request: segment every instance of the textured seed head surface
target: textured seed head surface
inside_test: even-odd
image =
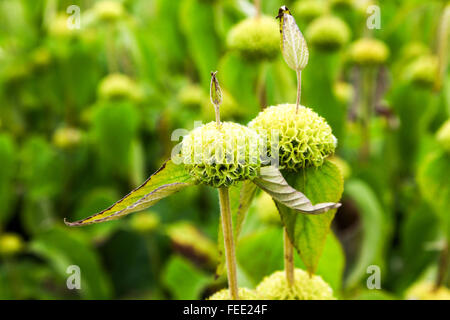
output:
[[[279,141],[278,147],[279,153],[279,168],[297,171],[302,168],[313,166],[317,167],[322,165],[325,158],[334,153],[337,144],[337,140],[332,133],[331,127],[327,123],[324,118],[319,115],[309,108],[300,105],[297,113],[295,104],[283,104],[269,107],[264,110],[253,120],[249,123],[249,127],[254,129],[262,136],[267,138],[267,150],[271,155],[272,141],[276,141],[276,135],[278,135]]]
[[[249,179],[252,180],[258,176],[260,167],[259,150],[260,139],[258,134],[254,130],[238,124],[230,122],[223,122],[219,127],[215,121],[197,128],[184,137],[182,144],[182,156],[183,162],[193,177],[200,183],[216,187],[226,187],[230,186],[236,182]]]

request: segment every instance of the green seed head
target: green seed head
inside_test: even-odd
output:
[[[244,57],[250,60],[261,60],[266,59],[270,60],[275,58],[279,52],[279,27],[276,21],[270,17],[263,16],[259,18],[248,18],[239,23],[231,29],[227,37],[227,44],[230,49],[239,52]]]
[[[408,80],[417,85],[425,87],[429,87],[433,85],[437,75],[438,71],[438,58],[432,55],[428,55],[426,56],[422,56],[416,59],[407,66],[404,72],[404,77]]]
[[[124,15],[124,10],[123,6],[120,2],[116,1],[110,1],[104,0],[106,1],[101,1],[96,3],[94,7],[94,11],[99,20],[106,21],[115,21],[120,18]]]
[[[115,73],[107,76],[102,80],[99,86],[99,94],[101,98],[108,100],[127,98],[132,100],[139,101],[141,98],[142,93],[139,87],[134,80],[123,74]]]
[[[257,286],[256,291],[261,298],[267,300],[335,300],[332,289],[320,276],[314,275],[311,276],[306,272],[300,269],[295,269],[294,275],[295,279],[293,286],[289,288],[284,271],[278,271],[267,277]]]
[[[296,17],[307,22],[309,22],[323,15],[328,11],[327,4],[325,1],[311,0],[307,0],[305,1],[298,1],[295,3],[293,12],[294,12]]]
[[[259,298],[255,291],[245,288],[239,288],[238,291],[239,299],[242,300],[259,300]],[[231,296],[229,290],[230,289],[223,289],[219,291],[218,291],[208,298],[208,300],[231,300]]]
[[[349,52],[351,60],[355,63],[361,65],[379,65],[385,63],[389,56],[389,50],[385,43],[381,41],[376,39],[367,38],[363,38],[354,42],[351,47]]]
[[[340,48],[348,42],[350,38],[350,30],[346,23],[338,17],[328,16],[324,16],[316,19],[309,25],[306,31],[306,37],[309,43],[319,49],[324,50],[336,50]]]
[[[180,91],[178,95],[178,101],[184,106],[190,109],[199,111],[204,103],[207,102],[209,103],[209,100],[206,94],[200,86],[195,84],[190,84],[190,85],[183,87]],[[209,109],[212,109],[210,105],[209,104]]]
[[[437,140],[446,151],[450,152],[450,120],[447,120],[441,127],[438,131],[436,135]]]
[[[23,250],[24,244],[22,238],[18,235],[14,233],[5,233],[1,235],[0,236],[0,256],[10,256],[14,255],[18,253]]]
[[[278,134],[279,142],[279,168],[296,171],[309,166],[321,166],[325,158],[334,153],[336,147],[337,141],[332,132],[331,128],[323,118],[309,108],[300,105],[297,113],[295,104],[284,104],[282,105],[272,106],[259,113],[257,117],[249,123],[249,127],[254,129],[263,136],[267,137],[267,149],[270,153],[272,142],[275,138],[271,136]]]
[[[227,187],[238,181],[256,178],[259,172],[260,165],[259,154],[259,135],[253,130],[241,125],[230,122],[223,122],[219,127],[215,121],[197,128],[184,137],[182,144],[182,156],[183,162],[193,177],[200,183],[216,187]]]

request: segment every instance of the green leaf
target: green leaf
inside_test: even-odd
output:
[[[261,168],[259,177],[254,180],[254,183],[270,195],[279,203],[289,208],[308,214],[319,214],[328,211],[328,210],[337,208],[341,205],[338,203],[320,203],[314,206],[311,202],[305,195],[291,187],[286,181],[279,170],[273,166],[270,166]]]
[[[308,271],[312,273],[315,272],[321,256],[331,224],[336,212],[335,208],[319,215],[309,215],[301,214],[297,211],[277,203],[278,208],[283,222],[290,238],[294,246],[298,252]],[[308,199],[313,203],[319,203],[327,201],[337,202],[341,197],[343,190],[343,179],[340,171],[332,162],[326,161],[321,167],[317,168],[312,167],[305,169],[300,172],[290,174],[288,177],[294,181],[296,189],[301,190]]]
[[[183,165],[176,165],[169,159],[165,164],[152,175],[139,187],[134,190],[126,196],[108,208],[87,218],[74,222],[64,222],[70,226],[78,226],[108,221],[119,218],[125,215],[151,207],[160,200],[188,186],[195,184],[186,170]]]
[[[67,268],[72,265],[79,265],[81,276],[81,287],[80,294],[83,298],[90,299],[106,299],[111,298],[111,286],[108,279],[105,275],[106,273],[101,266],[99,257],[86,240],[74,230],[70,232],[61,228],[55,228],[50,231],[41,234],[33,240],[30,246],[31,251],[40,256],[46,259],[56,272],[60,278],[65,280],[60,282],[62,288],[67,290],[65,287],[67,276]]]
[[[434,210],[435,214],[439,217],[443,230],[447,237],[447,240],[450,241],[450,216],[449,212],[450,208],[450,184],[449,180],[450,164],[450,155],[445,152],[437,152],[430,155],[424,162],[419,169],[418,176],[418,181],[421,192]]]
[[[353,287],[366,273],[367,267],[372,264],[376,263],[381,256],[383,247],[385,243],[385,235],[383,210],[378,200],[376,195],[370,187],[365,182],[358,180],[349,180],[345,186],[345,195],[350,197],[355,203],[361,215],[363,232],[363,236],[357,260],[352,267],[346,281],[346,287]]]
[[[285,13],[281,18],[282,37],[281,44],[282,53],[285,60],[289,67],[295,70],[300,70],[304,69],[308,62],[309,54],[307,46],[306,41],[296,23],[292,15]]]
[[[193,265],[188,261],[178,256],[173,256],[168,263],[168,264],[163,273],[163,281],[172,294],[174,299],[181,300],[186,300],[199,299],[202,291],[211,281],[211,277],[204,273]]]

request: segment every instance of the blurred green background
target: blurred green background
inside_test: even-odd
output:
[[[221,119],[247,124],[265,106],[296,101],[296,78],[279,53],[266,59],[245,55],[226,41],[232,27],[258,12],[251,0],[133,0],[115,1],[1,0],[0,5],[0,299],[201,299],[227,285],[224,276],[215,277],[219,212],[216,190],[205,187],[189,188],[147,210],[121,220],[78,228],[65,227],[63,218],[74,221],[104,209],[140,184],[166,160],[179,140],[171,141],[171,133],[178,128],[192,129],[195,121],[213,121],[215,111],[208,101],[210,72],[216,70],[225,93]],[[340,142],[334,159],[346,176],[344,195],[317,272],[332,286],[339,299],[397,299],[448,296],[444,289],[432,292],[432,285],[448,286],[448,251],[450,204],[450,76],[448,72],[449,8],[446,1],[393,0],[387,1],[326,0],[261,0],[259,12],[274,19],[281,4],[289,6],[309,45],[310,61],[303,73],[302,103],[326,118]],[[275,208],[267,196],[259,194],[252,205],[237,246],[239,285],[252,288],[266,275],[283,268],[282,228]],[[82,290],[68,290],[66,283],[68,266],[80,266]],[[370,264],[381,268],[381,290],[369,290],[366,285]],[[381,58],[376,56],[377,46],[355,50],[355,40],[370,37],[382,40]],[[367,29],[369,5],[379,5],[381,29]],[[80,7],[80,29],[69,29],[66,22],[74,16],[67,8],[73,4]],[[345,30],[320,26],[317,19],[334,15]]]

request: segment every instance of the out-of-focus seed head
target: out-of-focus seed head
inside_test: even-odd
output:
[[[438,141],[441,145],[446,151],[450,152],[450,120],[447,120],[440,128],[437,132],[436,137]]]
[[[53,143],[58,147],[62,149],[68,149],[76,147],[81,141],[82,137],[82,133],[79,129],[72,127],[61,127],[56,130],[53,135]]]
[[[125,11],[123,7],[122,3],[121,3],[117,1],[112,1],[106,0],[104,1],[96,2],[94,6],[94,11],[99,20],[111,22],[119,19],[124,16]]]
[[[24,244],[22,238],[17,234],[13,233],[4,233],[0,235],[0,256],[6,257],[11,256],[12,256],[19,253],[23,250],[24,246]]]
[[[279,138],[279,168],[296,171],[306,167],[313,166],[317,167],[322,165],[326,157],[334,153],[337,144],[337,140],[332,133],[332,130],[324,118],[319,115],[309,108],[300,105],[297,113],[295,104],[283,104],[269,107],[259,113],[257,117],[249,123],[249,127],[254,129],[262,136],[267,136],[267,149],[269,154],[272,146],[272,135],[278,134]]]
[[[389,56],[389,49],[384,42],[376,39],[368,38],[361,38],[353,43],[350,48],[349,54],[351,61],[356,64],[363,65],[377,65],[384,64],[387,60]]]
[[[184,87],[179,91],[178,96],[178,100],[183,106],[193,110],[197,110],[197,111],[201,110],[202,106],[206,103],[208,104],[208,108],[213,111],[208,98],[201,86],[195,84],[191,84]]]
[[[252,290],[245,288],[239,288],[238,291],[238,295],[240,300],[258,300],[260,299],[256,293]],[[231,296],[229,290],[230,289],[223,289],[219,291],[218,291],[208,298],[208,300],[231,300]]]
[[[313,20],[327,13],[328,11],[328,6],[326,1],[314,0],[305,0],[307,1],[300,0],[295,3],[293,12],[295,17],[300,19],[308,23]]]
[[[279,28],[275,19],[265,16],[257,18],[249,18],[242,21],[233,27],[230,31],[227,37],[227,45],[229,49],[234,50],[249,60],[273,60],[279,53]]]
[[[319,49],[324,50],[336,50],[342,47],[349,41],[350,37],[350,30],[346,23],[338,17],[330,16],[324,16],[318,18],[311,22],[311,23],[306,30],[306,38],[310,44]]]
[[[350,83],[339,81],[334,84],[333,88],[333,92],[336,97],[341,103],[346,104],[350,103],[353,100],[354,96],[354,89],[352,85]]]
[[[436,77],[438,73],[438,58],[432,55],[428,55],[419,57],[413,61],[405,68],[404,73],[404,78],[408,80],[417,85],[425,87],[430,87],[434,84]]]
[[[131,100],[138,101],[142,100],[142,93],[141,89],[134,80],[127,76],[123,74],[118,73],[114,73],[107,76],[101,81],[98,89],[100,97],[106,100],[110,100],[127,98]]]
[[[442,286],[436,289],[433,283],[425,281],[416,284],[407,290],[406,299],[411,300],[450,300],[450,290],[447,288]]]
[[[295,280],[291,288],[288,285],[284,271],[278,271],[267,277],[257,286],[256,291],[260,298],[266,300],[333,300],[337,299],[333,295],[333,290],[320,276],[314,275],[310,276],[306,271],[299,269],[295,269],[294,274]]]
[[[260,137],[255,131],[241,125],[230,122],[224,122],[219,126],[214,121],[193,130],[184,137],[182,144],[182,156],[183,162],[192,176],[197,182],[215,187],[227,187],[233,185],[235,182],[250,179],[251,180],[258,176],[260,167],[259,150]]]

